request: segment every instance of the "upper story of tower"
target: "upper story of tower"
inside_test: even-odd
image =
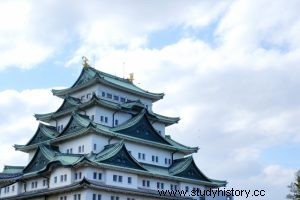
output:
[[[163,98],[164,93],[155,93],[144,90],[137,86],[133,83],[132,79],[127,79],[118,77],[95,69],[87,65],[82,69],[82,70],[80,75],[73,85],[69,88],[57,90],[52,90],[53,94],[59,97],[64,98],[71,96],[79,99],[83,102],[89,101],[92,97],[94,93],[97,96],[112,102],[119,103],[124,103],[132,101],[139,101],[147,108],[151,110],[152,108],[152,103],[159,100]]]

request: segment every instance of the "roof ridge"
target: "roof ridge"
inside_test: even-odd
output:
[[[52,160],[56,154],[57,153],[52,151],[55,151],[51,149],[51,150],[43,144],[39,144],[38,147],[43,154],[48,160]]]
[[[190,154],[189,156],[174,160],[173,164],[169,167],[169,170],[170,174],[176,174],[180,173],[186,169],[191,163],[193,160],[193,158]],[[182,166],[178,166],[180,162],[184,162],[180,165]]]
[[[145,114],[146,113],[146,109],[144,109],[134,117],[130,119],[124,123],[118,126],[114,127],[111,128],[111,131],[117,131],[128,128],[128,127],[132,126],[140,121]]]
[[[128,80],[129,79],[118,77],[120,76],[113,75],[103,71],[101,71],[97,69],[91,67],[87,68],[93,71],[97,74],[110,77],[111,78],[126,82],[127,83],[134,84]]]
[[[104,149],[98,153],[95,157],[97,161],[101,161],[107,159],[107,156],[110,155],[110,157],[116,155],[124,145],[124,140],[120,140],[120,141],[113,144],[109,144],[105,146],[104,145]],[[102,154],[104,155],[101,155]]]
[[[190,147],[180,143],[172,139],[170,135],[165,135],[165,139],[173,145],[171,146],[175,146],[171,143],[175,143],[175,144],[185,148],[188,149],[198,149],[196,151],[200,150],[199,149],[198,147]]]

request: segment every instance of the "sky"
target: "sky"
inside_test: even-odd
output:
[[[86,56],[94,68],[122,77],[127,77],[130,72],[134,72],[136,85],[152,92],[165,92],[164,99],[154,104],[154,111],[158,113],[181,118],[179,123],[167,128],[166,132],[179,142],[191,146],[197,146],[201,149],[193,156],[199,168],[209,177],[228,181],[228,188],[266,190],[266,196],[249,199],[284,199],[288,192],[287,185],[294,180],[294,175],[300,164],[300,77],[300,0],[240,0],[234,1],[200,0],[166,0],[162,1],[130,0],[125,2],[120,0],[100,1],[49,0],[41,1],[1,0],[0,5],[0,153],[0,169],[5,165],[26,165],[28,156],[23,153],[14,151],[13,144],[25,144],[35,132],[38,124],[32,114],[54,112],[63,101],[52,95],[51,88],[70,87],[79,75],[82,68],[81,56]]]

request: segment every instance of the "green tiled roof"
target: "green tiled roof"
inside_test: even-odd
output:
[[[74,165],[79,162],[84,158],[83,155],[75,154],[65,154],[60,152],[55,148],[50,146],[44,145],[39,145],[36,151],[34,156],[27,166],[25,167],[23,171],[24,175],[32,174],[33,173],[37,173],[46,170],[49,164],[56,162],[60,163],[62,165],[66,166],[70,165]]]
[[[10,173],[0,173],[0,188],[10,185],[14,183],[23,176],[23,173],[18,172],[14,173],[8,172]]]
[[[29,141],[26,145],[27,146],[41,143],[48,140],[55,138],[58,134],[55,127],[50,126],[40,123],[37,130],[34,135]]]
[[[72,134],[77,131],[81,130],[88,127],[92,123],[88,117],[89,116],[79,114],[75,112],[74,111],[68,123],[64,129],[58,136],[59,137],[70,134]]]
[[[185,149],[194,150],[192,151],[196,152],[200,149],[197,147],[189,147],[180,143],[177,142],[170,138],[172,137],[169,135],[165,135],[165,139],[173,146],[179,149]]]
[[[41,114],[35,114],[36,119],[41,121],[48,122],[52,119],[56,119],[58,117],[69,114],[74,111],[85,109],[92,106],[96,105],[97,106],[103,106],[107,108],[119,110],[125,112],[132,112],[130,111],[135,110],[138,112],[144,109],[146,107],[139,101],[130,101],[123,103],[118,103],[97,97],[94,93],[92,97],[89,101],[82,103],[81,103],[79,99],[71,97],[67,97],[62,104],[60,108],[56,111],[51,113]],[[149,110],[148,113],[149,118],[153,119],[155,121],[161,122],[168,126],[178,122],[181,119],[177,117],[169,117],[161,115],[160,115]]]
[[[103,150],[97,154],[93,153],[87,154],[68,154],[59,152],[55,147],[40,144],[32,160],[23,170],[23,177],[33,176],[43,172],[48,171],[50,166],[55,163],[64,166],[72,166],[79,165],[82,163],[90,163],[91,165],[113,169],[120,169],[148,176],[155,176],[172,180],[192,182],[198,182],[210,186],[217,187],[226,185],[226,181],[221,181],[209,179],[196,167],[192,158],[191,157],[175,160],[170,167],[164,167],[142,163],[140,163],[132,157],[126,148],[123,140],[106,146],[105,146]]]
[[[145,170],[129,153],[126,148],[122,139],[121,141],[114,144],[108,145],[99,153],[95,156],[94,157],[93,161],[102,163],[115,165],[128,168],[131,168],[139,170]]]
[[[69,109],[80,105],[81,104],[81,100],[80,99],[69,96],[65,98],[62,104],[58,109],[56,112],[56,113],[62,111],[68,110]]]
[[[194,161],[192,156],[189,156],[184,158],[175,160],[174,161],[172,165],[169,169],[169,173],[174,176],[178,176],[180,177],[203,181],[210,182],[217,184],[221,184],[226,185],[226,181],[216,181],[212,179],[210,179],[203,174],[196,165]]]
[[[124,124],[113,128],[98,124],[91,121],[88,116],[79,114],[74,111],[67,125],[63,131],[54,138],[48,140],[43,142],[54,144],[57,142],[63,141],[68,138],[76,137],[89,132],[92,133],[104,135],[110,137],[112,136],[117,138],[135,142],[139,142],[143,144],[147,144],[152,146],[159,147],[181,152],[192,153],[197,152],[198,149],[195,147],[189,147],[176,143],[167,137],[165,138],[158,134],[149,122],[147,118],[147,110],[142,110],[142,112]],[[33,144],[31,145],[15,145],[16,150],[19,150],[27,152],[37,147],[37,144]],[[139,130],[140,134],[135,131]],[[133,132],[129,131],[133,129]]]
[[[123,140],[121,141],[113,144],[107,145],[106,145],[102,151],[97,154],[96,153],[95,160],[98,161],[105,160],[116,154],[116,153],[120,151],[120,150],[123,146],[124,145]]]
[[[151,141],[168,145],[170,145],[170,143],[163,138],[153,127],[150,123],[146,116],[147,111],[145,109],[142,111],[136,116],[131,119],[126,123],[111,129],[112,131],[131,136]]]
[[[5,165],[2,173],[11,174],[18,173],[22,173],[22,172],[25,167],[23,166],[9,166]]]
[[[101,83],[129,92],[148,98],[149,98],[155,101],[160,99],[163,98],[164,94],[162,93],[152,93],[142,89],[138,87],[131,82],[127,79],[121,78],[95,69],[91,67],[84,67],[80,75],[73,85],[69,88],[60,90],[52,90],[53,94],[62,97],[68,95],[73,92],[91,85],[95,83]]]
[[[192,156],[189,156],[187,157],[175,160],[174,161],[172,165],[169,169],[169,173],[172,174],[176,174],[180,173],[186,169],[192,162],[193,160]]]

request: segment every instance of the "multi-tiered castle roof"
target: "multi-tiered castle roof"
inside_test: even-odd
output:
[[[185,189],[192,188],[214,188],[227,185],[225,181],[213,180],[204,175],[194,162],[192,155],[198,151],[198,147],[189,147],[173,140],[170,136],[165,134],[165,128],[179,121],[179,117],[169,117],[158,114],[152,111],[152,103],[163,98],[164,93],[152,93],[137,87],[131,80],[114,76],[97,70],[86,65],[77,80],[70,88],[59,90],[52,90],[53,94],[63,99],[62,105],[54,112],[43,114],[35,114],[36,119],[41,122],[32,138],[25,145],[15,145],[15,149],[29,154],[29,163],[25,166],[5,166],[3,171],[0,175],[1,194],[0,199],[30,199],[35,197],[50,196],[74,199],[78,200],[81,196],[95,195],[114,198],[125,196],[131,196],[137,199],[186,199],[182,197],[160,197],[156,189],[177,188]],[[127,177],[126,182],[123,177]]]

